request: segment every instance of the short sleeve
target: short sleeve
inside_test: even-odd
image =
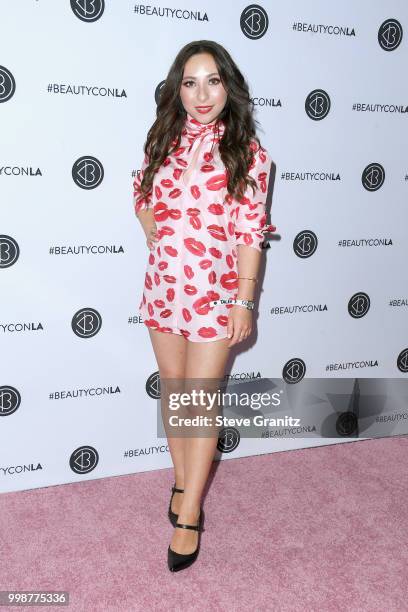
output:
[[[265,233],[276,231],[276,226],[266,224],[266,200],[270,175],[271,164],[271,160],[267,150],[259,146],[254,140],[251,146],[254,151],[254,159],[248,173],[256,182],[255,194],[251,185],[249,185],[243,197],[240,201],[235,200],[236,204],[234,213],[235,219],[235,229],[236,245],[240,244],[252,247],[262,252],[262,244]]]
[[[136,216],[141,210],[151,209],[153,205],[151,196],[153,195],[151,190],[146,197],[140,198],[140,186],[143,179],[144,173],[147,166],[148,166],[149,160],[147,155],[145,155],[143,160],[141,170],[137,173],[133,183],[133,204]]]

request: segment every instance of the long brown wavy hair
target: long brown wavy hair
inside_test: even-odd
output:
[[[160,98],[156,111],[156,119],[148,132],[143,152],[148,156],[149,163],[145,170],[141,184],[139,198],[147,197],[151,191],[155,174],[167,156],[179,147],[182,131],[186,118],[186,113],[179,94],[186,62],[192,56],[199,53],[208,53],[213,56],[223,85],[227,93],[226,104],[217,119],[222,119],[225,124],[225,131],[219,143],[219,153],[227,172],[228,179],[227,190],[230,195],[238,200],[242,199],[246,189],[250,185],[255,190],[256,184],[253,178],[247,174],[252,163],[253,153],[249,143],[254,140],[261,146],[256,133],[257,122],[254,118],[248,85],[244,77],[226,49],[215,41],[201,40],[188,43],[178,53],[169,71],[160,93]]]

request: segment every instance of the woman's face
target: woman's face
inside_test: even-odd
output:
[[[213,56],[208,53],[199,53],[189,58],[184,67],[182,83],[180,89],[180,97],[185,110],[194,118],[198,121],[204,124],[208,124],[216,119],[223,109],[227,100],[227,93],[222,84]]]

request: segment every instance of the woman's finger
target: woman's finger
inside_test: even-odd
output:
[[[234,328],[234,333],[232,337],[230,346],[233,344],[240,342],[241,328],[238,323]]]

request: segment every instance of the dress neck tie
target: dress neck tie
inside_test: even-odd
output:
[[[197,138],[204,139],[208,135],[220,136],[221,137],[224,131],[225,127],[224,123],[221,119],[217,119],[207,124],[203,124],[195,119],[187,112],[186,115],[185,126],[185,134],[188,138],[191,145]]]

